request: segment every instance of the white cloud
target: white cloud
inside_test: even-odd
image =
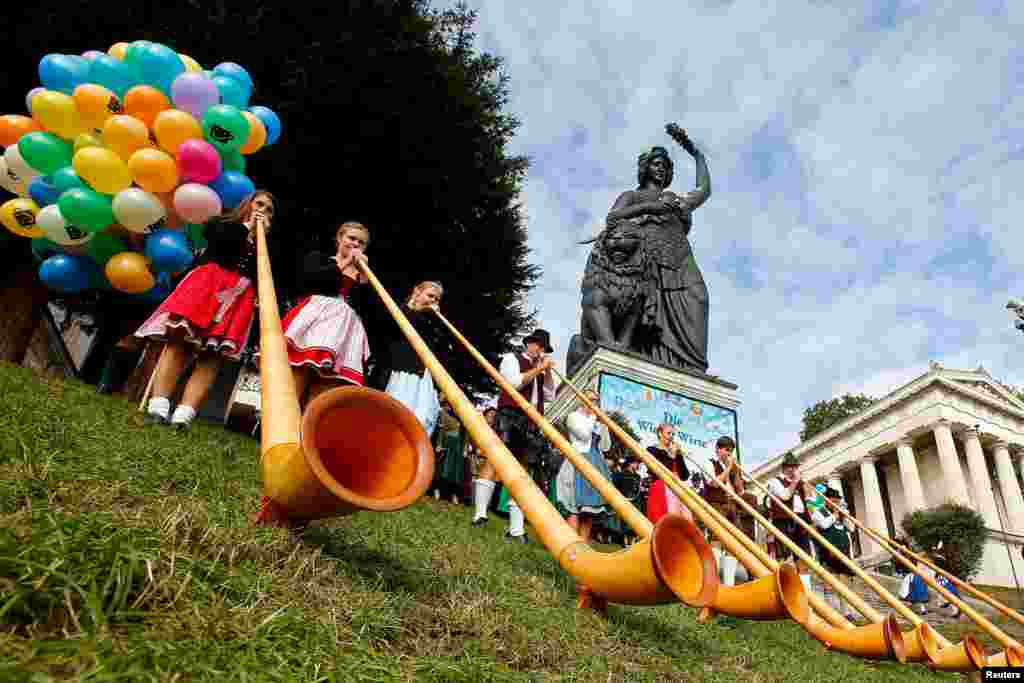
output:
[[[1000,379],[1024,385],[1020,361],[1024,341],[1002,308],[1011,294],[1024,295],[1024,256],[1017,223],[1024,210],[1021,197],[1024,97],[1018,86],[1024,51],[1017,45],[1022,12],[1011,3],[982,10],[969,3],[897,3],[886,19],[872,2],[802,5],[745,0],[730,3],[522,2],[476,1],[481,48],[503,57],[513,84],[509,108],[523,123],[511,150],[535,159],[523,192],[534,258],[546,272],[530,301],[550,329],[561,360],[579,321],[579,285],[589,248],[576,244],[595,233],[618,194],[634,185],[636,155],[656,143],[674,148],[676,190],[693,186],[693,163],[664,133],[664,123],[676,119],[708,153],[714,195],[696,214],[691,240],[711,293],[711,370],[741,387],[740,437],[756,462],[795,444],[805,406],[847,390],[881,395],[925,371],[931,358],[966,369],[982,364]]]

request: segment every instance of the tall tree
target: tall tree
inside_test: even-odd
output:
[[[240,63],[250,71],[257,85],[251,102],[273,107],[285,124],[281,142],[250,157],[247,174],[281,199],[278,235],[292,256],[273,265],[280,290],[293,294],[294,262],[310,247],[330,248],[335,227],[344,220],[360,220],[373,230],[368,255],[375,272],[397,298],[403,298],[418,280],[439,279],[446,287],[443,309],[484,354],[493,357],[508,350],[510,338],[533,322],[522,301],[540,272],[530,264],[517,193],[528,161],[506,151],[518,123],[506,110],[509,83],[498,58],[474,49],[474,13],[463,4],[440,12],[423,0],[397,0],[312,2],[199,0],[171,3],[132,3],[106,6],[83,0],[44,0],[8,17],[7,58],[0,80],[0,113],[24,112],[24,93],[38,84],[37,63],[45,53],[77,53],[139,38],[164,43],[211,68],[222,60]],[[464,354],[455,354],[452,373],[471,391],[491,390],[491,384]],[[387,313],[379,306],[366,319],[372,345],[385,325]]]
[[[861,411],[874,403],[877,399],[861,394],[844,394],[842,396],[819,402],[805,409],[803,417],[803,428],[800,434],[801,441],[806,441],[841,421]]]

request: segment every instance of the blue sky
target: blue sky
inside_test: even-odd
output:
[[[1024,2],[680,2],[471,0],[478,12],[479,48],[502,57],[511,80],[510,111],[523,121],[510,151],[532,159],[522,195],[534,260],[545,272],[529,302],[553,337],[560,363],[579,322],[579,286],[589,247],[575,244],[595,233],[618,194],[635,184],[635,156],[653,144],[675,147],[662,131],[669,120],[680,123],[708,156],[714,195],[695,215],[691,241],[711,294],[710,371],[739,385],[744,452],[756,463],[797,444],[802,412],[809,404],[848,391],[881,395],[927,370],[930,359],[956,369],[983,366],[1001,381],[1024,385],[1024,336],[1014,330],[1004,305],[1011,296],[1024,296],[1024,241],[1020,238],[1024,177]],[[694,172],[689,156],[676,146],[674,191],[692,187]]]

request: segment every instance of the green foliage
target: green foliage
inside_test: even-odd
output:
[[[984,546],[988,534],[982,514],[967,507],[953,503],[945,503],[936,507],[916,511],[904,517],[901,523],[903,530],[912,540],[914,546],[930,554],[936,563],[962,580],[969,580],[980,568]],[[941,549],[934,550],[941,544]]]
[[[803,428],[800,434],[801,441],[807,441],[835,424],[873,404],[877,400],[862,394],[846,394],[842,396],[819,402],[805,409],[803,417]]]
[[[696,610],[673,605],[636,607],[612,605],[608,620],[574,609],[574,584],[540,543],[521,546],[503,542],[504,524],[470,528],[470,510],[429,499],[396,513],[361,513],[314,523],[301,537],[250,524],[261,495],[256,440],[202,422],[185,434],[142,424],[133,405],[78,383],[37,378],[31,371],[0,364],[0,610],[0,681],[349,681],[650,682],[674,680],[729,682],[954,680],[919,666],[864,661],[826,650],[793,622],[696,623]]]
[[[89,49],[105,50],[115,42],[145,39],[162,43],[191,56],[208,69],[227,60],[246,66],[256,84],[251,103],[271,106],[284,122],[281,140],[249,158],[247,174],[281,201],[274,239],[281,242],[283,257],[273,263],[279,295],[296,297],[295,263],[310,248],[331,249],[336,225],[345,220],[360,220],[373,230],[368,254],[376,274],[396,299],[402,300],[416,283],[429,278],[445,283],[444,312],[484,354],[493,358],[508,350],[510,338],[533,323],[522,299],[540,273],[528,260],[527,236],[519,206],[519,191],[528,161],[507,151],[518,122],[507,110],[509,81],[499,58],[476,49],[475,14],[464,5],[436,10],[425,0],[299,2],[272,0],[257,2],[126,3],[113,11],[98,11],[96,3],[83,0],[44,0],[11,8],[5,16],[7,57],[0,78],[0,113],[25,113],[24,94],[38,84],[37,65],[46,53],[78,54]],[[450,371],[470,393],[493,393],[493,386],[469,355],[457,353]],[[373,348],[389,324],[388,314],[371,293],[374,305],[363,315]],[[8,256],[24,259],[24,253],[5,252],[0,258],[0,270],[10,271]]]

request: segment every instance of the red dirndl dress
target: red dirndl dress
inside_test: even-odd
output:
[[[646,515],[651,522],[655,524],[666,514],[676,514],[692,520],[692,513],[666,485],[664,481],[658,479],[651,485],[648,496],[646,510]]]
[[[309,367],[314,369],[320,377],[340,380],[360,386],[365,385],[364,368],[370,354],[368,340],[362,321],[346,300],[348,293],[357,282],[352,278],[343,275],[339,296],[312,295],[303,298],[286,315],[282,321],[290,365],[294,367]]]
[[[209,263],[193,269],[135,333],[137,337],[166,341],[171,330],[184,330],[184,340],[203,349],[214,351],[232,360],[238,360],[245,346],[254,317],[256,294],[254,283],[243,275],[214,263]],[[255,245],[250,242],[247,250],[252,252],[242,257],[254,257]]]

